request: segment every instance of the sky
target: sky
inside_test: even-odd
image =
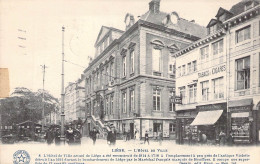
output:
[[[25,87],[35,91],[43,88],[43,73],[41,65],[46,65],[45,82],[45,89],[58,98],[60,98],[61,88],[61,68],[62,46],[62,26],[65,26],[64,40],[65,50],[65,60],[75,63],[65,63],[65,87],[70,82],[74,82],[79,78],[89,63],[89,57],[94,57],[95,51],[94,44],[102,25],[114,27],[123,30],[125,29],[124,18],[127,13],[132,13],[137,21],[139,16],[147,12],[149,8],[148,3],[152,0],[0,0],[0,68],[8,68],[11,92],[17,87]],[[189,20],[195,20],[195,22],[203,26],[207,26],[211,18],[214,18],[219,8],[222,7],[228,10],[235,4],[241,0],[161,0],[160,6],[160,10],[166,12],[171,12],[176,11],[180,17]]]

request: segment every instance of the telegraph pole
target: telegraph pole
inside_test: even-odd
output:
[[[60,138],[63,143],[65,144],[64,126],[64,116],[65,118],[64,109],[64,101],[65,97],[64,90],[64,36],[65,28],[63,25],[62,30],[62,71],[61,75],[62,79],[61,86],[61,138]]]
[[[41,66],[43,70],[43,84],[42,99],[42,109],[43,107],[42,112],[42,133],[44,131],[44,127],[46,124],[44,116],[45,114],[45,110],[44,95],[44,90],[45,76],[45,69],[48,68],[44,65],[46,64],[42,65]]]

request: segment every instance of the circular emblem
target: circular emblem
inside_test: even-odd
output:
[[[24,150],[20,150],[16,151],[13,155],[13,163],[16,164],[29,164],[30,160],[30,156],[28,152]]]

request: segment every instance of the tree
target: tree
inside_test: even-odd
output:
[[[43,99],[42,100],[43,94],[43,90],[39,90],[36,92],[32,92],[32,91],[28,89],[23,87],[18,87],[20,88],[15,88],[15,90],[11,95],[11,97],[3,99],[0,100],[1,117],[1,121],[2,125],[8,125],[10,126],[24,121],[31,120],[31,121],[36,122],[42,119]],[[45,90],[44,93],[44,97],[45,113],[46,115],[50,113],[51,112],[57,112],[59,109],[59,103],[58,99],[54,97]]]

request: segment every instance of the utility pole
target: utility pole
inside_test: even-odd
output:
[[[44,94],[44,90],[45,76],[45,69],[47,68],[45,64],[43,65],[41,65],[41,66],[43,70],[43,83],[42,98],[42,109],[43,107],[42,112],[42,133],[44,131],[44,127],[46,124],[44,116],[45,114],[45,109]]]
[[[64,116],[65,118],[64,109],[64,101],[65,97],[64,90],[64,36],[65,28],[63,25],[62,30],[62,71],[61,75],[62,79],[61,86],[61,138],[60,136],[61,141],[65,144],[64,126]]]

